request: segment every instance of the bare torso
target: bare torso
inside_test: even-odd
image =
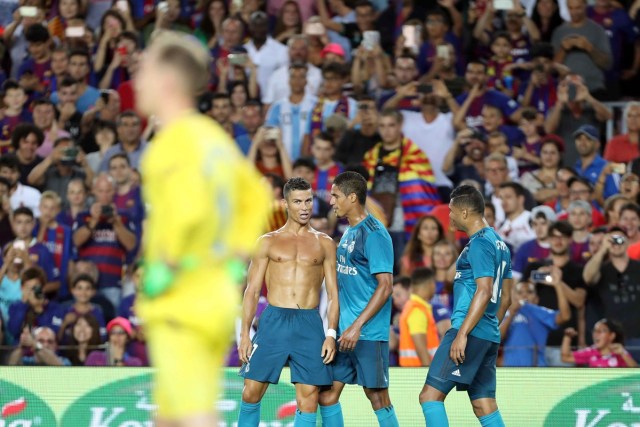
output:
[[[324,278],[324,261],[327,253],[325,246],[333,244],[332,240],[326,235],[317,231],[310,227],[305,227],[296,233],[284,227],[284,228],[268,234],[266,238],[268,263],[265,276],[268,292],[267,298],[270,304],[278,307],[308,309],[318,307],[320,290]]]

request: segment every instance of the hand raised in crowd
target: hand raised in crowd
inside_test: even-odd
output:
[[[626,353],[627,353],[627,351],[622,343],[613,343],[609,345],[609,349],[613,354],[622,355]]]
[[[470,91],[469,92],[468,97],[471,99],[475,99],[482,95],[482,88],[480,84],[474,84]]]
[[[418,82],[411,82],[407,84],[402,86],[401,86],[396,89],[396,93],[400,96],[407,98],[408,97],[413,97],[417,96],[417,88],[419,84]]]
[[[439,79],[435,79],[431,81],[433,91],[432,92],[435,96],[442,99],[446,99],[452,96],[451,95],[451,94],[445,83],[441,80]]]
[[[35,346],[35,341],[33,337],[29,328],[28,327],[24,327],[20,336],[19,343],[21,347],[26,348],[34,348]]]
[[[564,335],[571,338],[577,337],[578,335],[577,330],[571,327],[570,328],[566,328],[564,332]]]

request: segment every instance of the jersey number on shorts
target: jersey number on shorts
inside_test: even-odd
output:
[[[499,284],[504,272],[504,270],[506,266],[506,261],[502,261],[501,265],[500,265],[496,274],[496,277],[493,284],[491,302],[496,304],[498,297]]]

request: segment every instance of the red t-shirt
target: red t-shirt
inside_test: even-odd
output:
[[[638,144],[635,144],[631,142],[628,134],[614,136],[606,145],[604,152],[604,157],[606,161],[621,163],[627,163],[639,157],[640,157],[640,152]]]

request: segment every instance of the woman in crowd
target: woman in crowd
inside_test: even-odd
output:
[[[290,178],[292,174],[292,164],[287,152],[282,143],[281,134],[279,128],[269,128],[263,127],[258,130],[248,154],[249,160],[255,164],[257,169],[264,175],[271,174],[279,176],[286,180]]]
[[[433,247],[433,268],[435,273],[436,285],[436,292],[431,302],[436,303],[449,308],[453,308],[453,282],[455,275],[455,264],[458,254],[458,252],[454,244],[445,240],[441,240]]]
[[[302,33],[302,26],[303,22],[298,2],[293,0],[287,0],[280,10],[276,23],[274,33],[274,38],[281,43],[286,44],[291,36]]]
[[[72,332],[72,336],[69,343],[69,348],[64,352],[66,357],[70,360],[73,366],[84,366],[90,352],[98,348],[101,344],[98,321],[89,313],[78,316]]]
[[[556,28],[563,24],[563,20],[560,14],[559,8],[557,0],[538,0],[533,10],[532,19],[540,33],[540,40],[546,42],[551,42],[552,34]]]
[[[117,141],[117,130],[114,123],[102,120],[97,120],[94,126],[93,132],[95,141],[100,150],[87,154],[86,158],[91,168],[96,174],[99,172],[99,168],[106,153]]]
[[[85,366],[142,366],[140,359],[129,355],[126,350],[128,342],[133,338],[133,329],[131,323],[126,319],[122,317],[116,317],[107,324],[108,341],[106,351],[94,351],[90,353],[85,362]]]
[[[541,163],[539,168],[533,171],[524,173],[521,178],[521,183],[534,197],[538,203],[545,203],[557,197],[556,182],[558,170],[562,163],[563,146],[560,139],[553,136],[546,136],[541,143],[540,152],[540,157]]]
[[[444,239],[444,231],[442,226],[438,220],[432,216],[424,216],[419,219],[410,236],[403,255],[401,259],[401,274],[405,276],[410,276],[414,269],[418,267],[432,267],[433,263],[433,253],[436,243]]]
[[[226,1],[222,0],[207,0],[204,5],[203,10],[202,19],[199,26],[194,32],[194,36],[210,49],[220,43],[222,32],[222,23],[229,15],[229,9]]]
[[[561,349],[562,361],[566,363],[573,363],[590,367],[598,367],[602,368],[613,367],[637,367],[638,365],[624,346],[624,339],[622,327],[617,321],[606,319],[602,319],[595,324],[593,331],[593,346],[574,351],[571,350],[571,342],[573,338],[578,335],[574,328],[567,328],[564,335]]]

